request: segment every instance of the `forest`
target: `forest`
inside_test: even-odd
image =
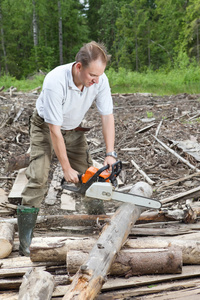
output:
[[[112,57],[109,67],[117,71],[122,67],[127,70],[139,72],[162,70],[167,72],[174,68],[191,65],[197,66],[199,64],[200,0],[87,0],[12,0],[1,0],[0,5],[0,75],[11,75],[18,79],[25,78],[41,70],[45,72],[59,65],[73,61],[78,50],[84,43],[93,40],[104,43]]]

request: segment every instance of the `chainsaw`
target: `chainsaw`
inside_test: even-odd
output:
[[[120,192],[115,190],[117,186],[117,177],[120,173],[122,169],[122,161],[118,161],[112,165],[112,171],[109,171],[110,166],[106,165],[99,169],[95,167],[91,166],[86,170],[85,174],[78,174],[79,182],[78,186],[72,186],[67,183],[63,177],[61,184],[62,188],[74,192],[79,193],[88,197],[95,198],[106,201],[113,200],[133,204],[135,205],[153,209],[161,209],[161,203],[160,201],[142,196]]]

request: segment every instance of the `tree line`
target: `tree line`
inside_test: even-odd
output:
[[[8,74],[17,78],[23,78],[40,70],[47,71],[58,65],[74,61],[75,55],[81,46],[85,43],[92,40],[103,42],[112,56],[110,66],[117,70],[121,67],[134,71],[143,72],[149,70],[169,70],[174,67],[191,64],[199,64],[200,0],[81,0],[0,0],[0,75]]]

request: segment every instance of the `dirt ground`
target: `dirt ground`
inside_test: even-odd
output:
[[[139,181],[144,181],[144,177],[136,170],[131,161],[133,160],[148,176],[153,182],[153,197],[159,200],[178,193],[186,191],[187,189],[199,186],[200,178],[195,176],[192,180],[185,181],[169,187],[159,188],[166,182],[180,178],[195,172],[194,170],[161,146],[155,138],[155,136],[169,147],[174,150],[196,168],[200,168],[200,164],[199,160],[188,154],[173,144],[173,142],[189,140],[191,144],[196,144],[200,142],[199,131],[200,99],[200,95],[194,95],[182,94],[162,97],[149,94],[136,94],[113,94],[114,110],[116,129],[116,151],[123,164],[123,170],[119,176],[125,186],[135,183]],[[4,91],[0,93],[0,156],[1,160],[0,175],[0,187],[5,190],[8,194],[12,187],[17,171],[7,171],[8,159],[12,156],[17,156],[26,153],[29,147],[29,140],[28,127],[29,117],[33,111],[38,94],[30,93],[26,93]],[[100,163],[104,162],[105,148],[101,131],[101,119],[94,104],[90,109],[85,118],[85,125],[92,128],[87,135],[88,140],[93,159]],[[59,207],[59,201],[53,207],[45,204],[42,205],[46,213],[52,214],[56,214]],[[56,157],[52,164],[52,171],[50,175],[49,182],[51,179],[53,170],[58,163]],[[82,209],[77,204],[77,210]]]
[[[200,137],[199,133],[200,95],[193,95],[183,94],[160,97],[153,94],[113,94],[114,110],[116,129],[116,144],[115,149],[123,165],[120,177],[122,183],[121,187],[131,186],[140,181],[151,181],[153,192],[153,198],[160,200],[199,187],[200,181],[199,174],[183,180],[175,181],[198,172],[200,168]],[[18,172],[17,170],[8,170],[8,163],[9,159],[26,153],[30,146],[28,128],[29,118],[33,111],[38,95],[31,92],[25,93],[14,91],[0,91],[0,156],[1,160],[0,173],[0,191],[4,191],[9,195]],[[101,130],[101,119],[94,104],[85,117],[84,125],[92,128],[87,134],[87,138],[93,159],[102,164],[105,156],[105,147]],[[79,195],[73,194],[76,201],[76,211],[62,210],[59,191],[54,205],[49,205],[44,200],[39,215],[84,214],[86,211]],[[169,208],[183,208],[187,200],[199,202],[199,192],[165,204]],[[55,171],[59,166],[56,156],[53,160],[49,180],[50,185]],[[117,205],[115,201],[105,204],[106,213],[115,212]],[[37,231],[36,236],[47,236],[46,226],[45,230]],[[119,298],[122,299],[151,299],[147,297]],[[18,253],[17,247],[11,255],[17,259]],[[61,234],[56,228],[56,232],[50,231],[51,236]],[[57,175],[57,182],[62,179],[62,171]],[[158,299],[177,299],[177,294],[173,297]],[[149,178],[145,179],[141,173],[142,170]],[[168,146],[168,150],[163,147],[159,141]],[[0,208],[0,218],[6,216],[1,214],[1,205]],[[139,172],[134,165],[133,161],[139,168]],[[192,290],[193,300],[196,294]],[[167,222],[162,229],[167,229]],[[174,150],[175,154],[170,152],[169,149]],[[16,210],[12,214],[16,218]],[[181,147],[181,141],[185,148]],[[99,299],[104,299],[104,295]]]

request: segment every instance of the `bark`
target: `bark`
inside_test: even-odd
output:
[[[159,274],[174,274],[182,272],[182,251],[178,248],[174,248],[170,247],[165,249],[131,249],[121,250],[117,255],[111,267],[109,274],[112,275],[123,276],[128,277],[136,275]],[[88,253],[77,251],[69,251],[67,254],[66,265],[67,263],[67,272],[70,274],[75,274],[79,268],[86,260],[88,256]]]
[[[33,37],[34,47],[37,47],[38,45],[38,28],[37,21],[36,6],[36,1],[34,0],[32,1],[33,7]]]
[[[29,165],[30,159],[30,154],[26,153],[27,154],[23,154],[19,156],[12,156],[8,159],[7,168],[6,167],[7,171],[8,172],[21,169],[27,167]]]
[[[60,65],[64,64],[63,63],[63,40],[62,25],[62,14],[61,5],[61,1],[58,1],[58,5],[59,21],[58,27],[59,29],[59,51]]]
[[[35,300],[50,300],[52,295],[55,284],[55,282],[53,276],[49,273],[45,271],[39,270],[38,270],[34,268],[26,272],[26,273],[23,278],[22,283],[19,290],[19,295],[18,300],[34,299]]]
[[[156,237],[158,238],[147,238],[131,240],[127,241],[126,246],[128,248],[130,247],[131,249],[136,248],[136,249],[153,248],[158,248],[173,247],[177,248],[178,247],[181,249],[182,253],[183,260],[183,264],[200,264],[200,245],[198,241],[198,240],[181,240],[175,239],[161,240],[163,239]]]
[[[66,260],[66,253],[71,250],[80,250],[89,252],[92,248],[96,242],[96,239],[92,238],[68,238],[62,237],[58,239],[57,237],[55,237],[50,238],[33,238],[30,248],[30,258],[33,262],[40,261],[65,262]]]
[[[76,274],[63,299],[63,300],[72,299],[87,300],[91,300],[95,298],[100,291],[104,283],[113,261],[116,255],[120,250],[122,246],[125,242],[128,236],[133,225],[139,217],[142,212],[142,208],[141,207],[125,203],[127,204],[122,204],[111,219],[111,223],[105,226],[103,231],[100,237],[89,254],[88,260],[81,266],[79,270]],[[141,195],[150,197],[152,193],[151,187],[147,183],[141,182],[143,183],[138,183],[131,189],[130,193],[133,194]]]
[[[6,48],[4,34],[4,30],[2,18],[1,3],[0,6],[0,19],[1,35],[1,42],[3,53],[3,55],[5,63],[4,65],[5,69],[5,73],[7,74],[9,73],[7,61],[7,57]]]
[[[14,233],[14,225],[9,223],[0,223],[0,258],[5,258],[9,256],[12,251],[13,247]]]

